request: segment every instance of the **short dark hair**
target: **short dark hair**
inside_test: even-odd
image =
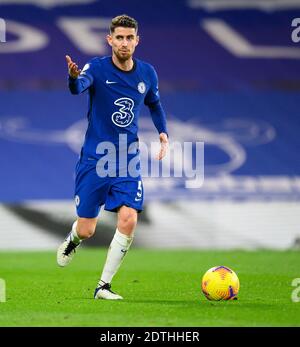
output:
[[[137,32],[138,28],[138,22],[133,18],[125,14],[114,17],[113,19],[112,19],[110,27],[110,32],[113,33],[115,29],[115,28],[119,27],[134,28]]]

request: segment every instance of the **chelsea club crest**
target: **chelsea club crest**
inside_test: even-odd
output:
[[[138,91],[142,94],[144,94],[146,89],[146,86],[144,82],[140,82],[138,85]]]

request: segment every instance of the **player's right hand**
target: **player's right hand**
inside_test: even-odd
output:
[[[73,62],[70,56],[66,55],[66,59],[68,66],[68,72],[71,77],[75,79],[78,77],[81,72],[81,69],[78,69],[78,68],[77,64]]]

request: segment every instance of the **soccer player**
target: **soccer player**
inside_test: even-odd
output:
[[[138,29],[138,24],[136,20],[126,15],[121,15],[112,19],[110,27],[110,33],[107,37],[107,42],[112,48],[112,56],[92,58],[81,71],[70,56],[66,56],[69,74],[68,81],[71,94],[79,94],[88,90],[89,103],[88,114],[88,126],[80,156],[76,168],[75,191],[75,200],[78,218],[74,223],[71,231],[57,250],[57,264],[63,267],[69,264],[76,250],[82,241],[89,238],[94,234],[100,209],[105,204],[105,210],[117,212],[117,222],[116,231],[110,245],[102,273],[94,294],[94,299],[123,299],[111,290],[111,282],[119,267],[133,240],[138,215],[143,209],[143,187],[140,173],[138,139],[138,118],[143,103],[148,106],[154,124],[158,132],[161,146],[157,159],[161,160],[165,156],[168,145],[168,139],[165,113],[161,105],[158,90],[158,79],[154,68],[149,64],[132,57],[139,42]],[[127,163],[136,158],[136,170],[131,172]]]

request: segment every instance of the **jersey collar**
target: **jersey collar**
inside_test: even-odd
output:
[[[133,66],[131,70],[126,71],[121,69],[117,66],[114,63],[112,59],[112,57],[110,57],[110,60],[113,66],[118,70],[124,73],[130,73],[134,71],[135,71],[136,67],[136,61],[133,57]]]

